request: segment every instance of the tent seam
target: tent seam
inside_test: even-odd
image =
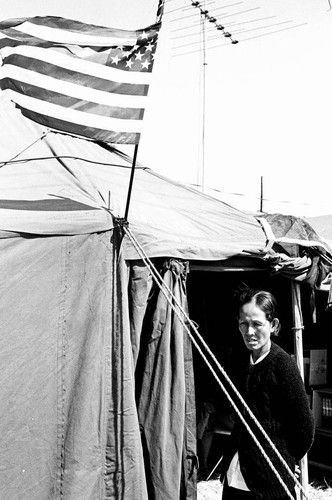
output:
[[[63,238],[61,249],[61,288],[59,302],[58,338],[58,403],[57,407],[58,413],[58,454],[57,458],[59,470],[58,472],[59,498],[63,498],[64,464],[65,460],[64,456],[65,424],[65,394],[66,390],[65,381],[66,338],[66,307],[67,285],[68,268],[69,264],[67,256],[70,252],[69,245],[69,239]]]

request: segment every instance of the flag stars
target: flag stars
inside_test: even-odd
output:
[[[157,38],[156,33],[144,30],[144,31],[137,33],[137,38],[134,46],[129,46],[123,43],[113,47],[109,54],[109,65],[121,70],[130,71],[136,71],[149,72],[152,70]]]
[[[144,39],[148,39],[148,34],[144,31],[140,34],[139,38],[143,40]]]
[[[117,55],[113,57],[111,57],[112,61],[113,64],[117,65],[121,59],[120,59],[118,55]]]
[[[142,64],[142,69],[145,68],[143,69],[148,69],[151,64],[148,59],[147,59],[143,61]]]
[[[146,52],[148,51],[152,52],[154,48],[154,43],[153,45],[150,41],[149,44],[147,44],[145,48]]]

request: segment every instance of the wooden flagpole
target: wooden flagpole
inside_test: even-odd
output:
[[[127,198],[125,212],[124,218],[126,222],[128,219],[128,215],[132,189],[134,177],[136,163],[138,147],[138,144],[135,144],[135,146],[132,164],[129,184]]]
[[[164,11],[165,0],[159,0],[158,5],[156,17],[156,21],[157,23],[161,22]]]
[[[128,219],[129,208],[133,183],[136,164],[137,154],[138,148],[138,144],[135,144],[135,148],[134,153],[130,178],[126,205],[124,218],[126,222]],[[164,10],[164,8],[165,0],[159,0],[158,5],[156,17],[156,22],[159,23],[161,22]]]

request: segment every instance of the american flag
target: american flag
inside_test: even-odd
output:
[[[89,25],[73,20],[50,16],[6,20],[0,23],[0,54],[2,61],[0,68],[0,87],[27,117],[50,128],[108,143],[138,144],[142,130],[142,124],[152,72],[160,22],[146,28],[132,31]]]

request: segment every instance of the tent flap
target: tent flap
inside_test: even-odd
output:
[[[140,422],[149,496],[149,500],[196,499],[196,444],[194,384],[191,348],[182,324],[162,292],[156,288],[153,299],[150,297],[150,311],[142,335],[141,344],[142,358],[138,363],[137,389],[139,422]],[[186,309],[186,293],[185,286],[187,265],[172,259],[164,263],[162,274],[165,282],[183,308]]]

